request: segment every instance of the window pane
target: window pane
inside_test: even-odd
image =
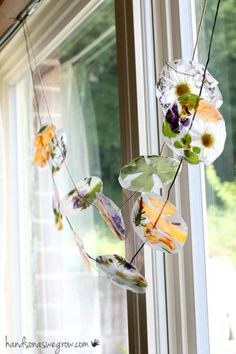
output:
[[[67,164],[76,183],[86,176],[99,176],[104,184],[103,192],[120,206],[121,202],[121,189],[117,181],[120,164],[120,145],[118,105],[118,93],[114,7],[113,1],[106,1],[87,17],[40,66],[43,82],[51,117],[55,125],[65,131],[68,143],[68,153]],[[86,269],[81,260],[71,232],[66,223],[63,231],[59,232],[55,228],[52,210],[52,180],[49,170],[36,168],[31,164],[32,183],[31,187],[32,199],[32,225],[34,277],[35,335],[37,340],[62,341],[66,339],[89,342],[90,348],[85,353],[91,353],[91,340],[98,339],[101,345],[96,348],[96,353],[128,353],[127,332],[126,292],[117,287],[100,274],[93,274]],[[70,218],[83,240],[87,251],[94,257],[103,254],[117,253],[124,256],[124,243],[115,238],[93,206]],[[43,124],[50,122],[42,88],[36,70],[35,77],[37,84],[37,94]],[[55,177],[62,196],[74,188],[64,167]],[[37,131],[39,126],[36,112],[28,126],[30,134]],[[31,105],[35,108],[35,102]],[[32,162],[32,156],[28,157]]]
[[[236,308],[235,304],[236,294],[236,178],[235,174],[236,156],[236,147],[235,143],[236,133],[235,111],[236,107],[235,97],[236,93],[236,56],[235,45],[236,25],[235,21],[236,9],[234,0],[226,0],[221,2],[219,17],[214,38],[211,61],[208,69],[219,82],[219,86],[223,96],[224,103],[220,110],[225,118],[227,131],[227,138],[224,152],[216,162],[206,168],[206,189],[208,233],[207,247],[208,259],[207,277],[208,287],[208,298],[210,337],[211,354],[236,354]],[[206,60],[208,46],[217,0],[209,0],[207,8],[204,26],[199,46],[199,61],[204,64]],[[199,16],[203,5],[203,0],[196,0],[196,12]],[[196,22],[199,23],[199,17]]]

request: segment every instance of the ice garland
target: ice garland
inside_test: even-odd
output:
[[[210,59],[212,42],[220,4],[218,0],[209,47],[208,57],[205,67],[193,60],[178,59],[167,63],[161,71],[156,88],[156,94],[164,115],[162,130],[165,143],[176,155],[180,156],[180,160],[160,155],[140,156],[134,159],[120,169],[119,182],[122,188],[139,194],[132,208],[130,220],[135,232],[144,242],[132,258],[130,262],[118,255],[103,255],[93,258],[85,251],[82,239],[74,229],[69,219],[70,215],[80,212],[89,207],[93,206],[99,211],[101,216],[114,235],[121,241],[126,238],[125,225],[122,214],[122,209],[126,201],[120,208],[110,199],[102,193],[103,184],[99,177],[92,176],[86,177],[76,184],[66,164],[67,149],[65,133],[54,126],[50,113],[39,68],[37,63],[26,22],[22,21],[27,51],[31,72],[40,127],[36,135],[34,145],[35,150],[34,163],[39,167],[43,168],[48,165],[51,172],[53,184],[53,211],[57,229],[62,231],[64,218],[69,225],[72,231],[82,259],[87,268],[91,267],[91,259],[97,266],[114,284],[137,293],[144,293],[147,286],[147,281],[137,270],[133,265],[133,261],[144,245],[164,253],[173,254],[177,253],[187,240],[187,225],[174,205],[169,202],[170,192],[181,169],[183,160],[190,164],[211,163],[222,153],[226,137],[225,122],[219,111],[222,101],[222,97],[218,87],[218,83],[207,70]],[[42,126],[36,92],[30,53],[30,47],[41,84],[50,120],[47,125]],[[55,180],[54,175],[59,172],[64,164],[74,188],[61,199]],[[163,199],[160,195],[161,188],[169,185],[167,198]]]

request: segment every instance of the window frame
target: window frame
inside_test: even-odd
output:
[[[145,251],[145,267],[147,278],[152,279],[150,287],[152,294],[147,293],[147,317],[149,344],[149,353],[190,354],[209,353],[208,314],[206,276],[206,250],[205,246],[206,228],[206,210],[204,165],[192,166],[184,164],[180,175],[177,179],[171,195],[171,200],[179,209],[189,228],[188,239],[182,251],[177,255],[172,256],[153,254],[146,246]],[[144,1],[133,1],[136,62],[136,77],[139,78],[137,87],[139,126],[140,154],[155,154],[159,152],[159,147],[162,143],[161,126],[163,116],[158,108],[153,87],[161,69],[166,62],[178,58],[191,58],[196,31],[194,4],[193,0],[181,0],[174,2],[170,0],[148,0]],[[170,151],[164,151],[172,156]],[[165,187],[162,194],[166,193]]]
[[[209,353],[208,314],[206,276],[206,250],[205,245],[206,231],[206,209],[204,167],[203,165],[194,166],[184,163],[181,174],[177,179],[170,199],[176,204],[188,226],[188,239],[182,251],[177,255],[171,257],[165,256],[166,297],[167,309],[168,339],[168,352],[172,354],[192,354]],[[168,61],[178,58],[191,58],[196,32],[194,0],[181,0],[174,2],[170,0],[152,0],[153,12],[155,52],[156,64],[156,77],[158,77],[161,67]],[[159,131],[161,131],[162,114],[158,111]]]

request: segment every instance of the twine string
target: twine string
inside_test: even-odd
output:
[[[48,114],[52,127],[54,133],[54,137],[56,141],[56,144],[60,151],[63,157],[63,152],[60,145],[56,135],[55,125],[53,123],[52,117],[50,111],[49,106],[46,95],[42,78],[41,72],[39,68],[31,39],[31,38],[28,26],[24,19],[22,22],[26,46],[27,55],[30,67],[30,69],[33,85],[34,94],[36,103],[38,116],[41,128],[42,126],[42,120],[41,120],[39,104],[36,91],[36,85],[34,77],[33,69],[31,60],[30,55],[30,48],[32,53],[32,54],[35,65],[36,70],[39,78],[43,96]],[[80,198],[90,205],[91,205],[96,209],[99,211],[98,207],[93,203],[88,200],[88,199],[81,195],[77,187],[73,177],[67,164],[66,160],[65,159],[64,164],[64,165],[73,186],[77,193],[79,198]]]
[[[43,80],[42,79],[40,70],[39,70],[35,54],[34,54],[32,42],[30,38],[30,34],[27,26],[25,20],[21,20],[22,24],[26,47],[27,56],[29,64],[33,87],[34,96],[36,104],[37,115],[39,120],[40,126],[41,127],[43,126],[40,114],[40,108],[38,99],[36,91],[36,86],[33,69],[32,63],[30,55],[30,48],[33,55],[35,63],[35,66],[37,70],[42,90],[50,121],[54,130],[54,134],[58,148],[63,155],[63,151],[62,151],[56,136],[55,131],[54,125],[52,120],[47,99],[44,88]],[[72,176],[67,165],[66,165],[64,160],[65,166],[71,180],[77,192],[79,197],[84,200],[89,204],[95,207],[99,211],[96,205],[95,205],[82,196],[81,196],[79,192]],[[56,182],[52,167],[52,160],[50,158],[48,162],[54,188],[57,188]],[[75,232],[74,228],[71,222],[67,216],[65,216],[68,225],[72,232]],[[86,252],[88,258],[96,262],[96,260]]]
[[[27,40],[26,41],[27,36],[26,31],[24,24],[24,22],[22,22],[23,24],[23,30],[25,39],[26,47],[27,56],[30,70],[32,80],[33,84],[34,95],[35,97],[36,109],[38,117],[39,123],[41,128],[42,124],[40,113],[39,104],[36,91],[36,86],[34,77],[33,73],[33,69],[30,56],[29,44]]]
[[[199,24],[197,33],[195,45],[193,50],[192,59],[193,60],[194,60],[199,41],[202,28],[203,22],[203,20],[205,16],[207,5],[208,0],[204,0],[204,3],[201,15]]]

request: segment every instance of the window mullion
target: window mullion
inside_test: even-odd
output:
[[[155,93],[155,83],[156,79],[155,68],[154,38],[153,35],[153,12],[152,1],[133,1],[135,44],[136,75],[138,82],[137,89],[139,129],[140,154],[158,154],[159,150],[158,122],[157,117],[157,107]],[[149,287],[146,295],[147,317],[148,341],[148,354],[154,354],[158,353],[163,354],[168,354],[166,307],[165,280],[165,271],[163,254],[154,252],[146,246],[145,251],[145,274],[149,282]]]

